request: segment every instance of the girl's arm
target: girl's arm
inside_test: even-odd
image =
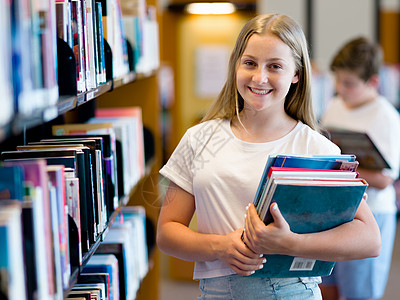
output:
[[[193,216],[195,209],[195,205],[194,196],[184,190],[172,182],[171,182],[166,194],[160,214],[158,222],[157,233],[157,242],[159,249],[167,254],[184,260],[193,261],[211,261],[219,259],[236,272],[241,275],[250,275],[262,265],[263,259],[260,255],[252,251],[244,245],[241,239],[241,234],[243,230],[239,229],[227,235],[205,234],[198,233],[190,229],[188,226]]]
[[[307,234],[294,234],[280,212],[278,207],[275,203],[271,205],[271,212],[274,219],[274,222],[266,226],[258,216],[254,205],[250,205],[246,215],[244,241],[250,249],[257,253],[272,254],[282,254],[307,258],[332,261],[339,261],[359,259],[378,256],[380,252],[381,242],[379,229],[373,216],[366,202],[362,200],[353,221],[341,225],[332,229],[322,232]]]

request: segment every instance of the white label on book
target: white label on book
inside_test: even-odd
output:
[[[294,257],[294,258],[290,267],[290,271],[311,271],[313,268],[316,261],[316,260],[298,257]]]

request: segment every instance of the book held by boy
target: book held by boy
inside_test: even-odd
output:
[[[380,170],[386,168],[390,168],[388,163],[371,138],[366,132],[360,132],[341,129],[336,129],[330,128],[328,130],[331,140],[337,145],[341,148],[342,153],[354,153],[357,157],[358,162],[359,160],[360,167],[367,169]]]

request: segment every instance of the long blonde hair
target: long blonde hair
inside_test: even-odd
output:
[[[291,48],[295,63],[299,79],[297,83],[292,84],[286,97],[284,105],[285,112],[294,119],[301,121],[314,129],[318,129],[312,106],[311,85],[311,65],[309,57],[306,39],[302,30],[299,24],[291,18],[285,15],[271,14],[266,14],[257,16],[246,23],[239,34],[234,48],[231,54],[229,62],[227,79],[224,86],[219,94],[202,120],[202,122],[213,119],[224,118],[231,119],[243,109],[244,101],[238,93],[236,82],[236,73],[239,61],[247,45],[249,38],[254,34],[261,34],[268,32],[273,34],[278,37]]]

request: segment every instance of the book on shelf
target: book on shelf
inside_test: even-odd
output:
[[[72,220],[69,222],[70,234],[69,238],[70,242],[70,249],[69,247],[71,265],[79,266],[83,264],[82,243],[81,222],[79,182],[79,178],[75,178],[75,172],[66,172],[65,182],[66,188],[66,199],[68,207],[68,213]]]
[[[135,261],[135,265],[137,269],[136,275],[137,273],[141,281],[146,275],[149,269],[148,260],[148,253],[146,233],[146,214],[144,206],[125,206],[121,208],[121,213],[116,218],[113,226],[116,227],[120,224],[125,223],[131,223],[131,227],[130,231],[132,238],[133,242],[132,255]]]
[[[77,92],[80,93],[94,89],[106,81],[105,74],[105,69],[104,46],[101,48],[102,40],[102,26],[101,11],[99,17],[98,5],[101,9],[101,3],[93,0],[78,1],[76,0],[71,1],[57,0],[56,5],[57,36],[65,41],[73,51],[75,57],[77,72]]]
[[[117,178],[115,165],[116,163],[114,159],[116,155],[115,154],[115,142],[109,134],[84,134],[80,135],[73,134],[69,135],[64,135],[54,136],[50,139],[41,140],[46,143],[51,143],[55,140],[59,140],[60,143],[67,142],[74,142],[83,143],[89,147],[88,142],[95,141],[95,148],[102,153],[103,167],[104,172],[103,176],[104,182],[104,190],[107,214],[107,218],[111,216],[112,212],[118,207],[118,187],[116,187],[117,183]]]
[[[87,252],[91,244],[93,244],[96,237],[96,225],[94,213],[95,213],[94,207],[95,207],[92,185],[91,174],[90,159],[87,158],[88,153],[84,146],[79,148],[70,148],[57,148],[14,151],[4,151],[1,155],[2,159],[6,161],[13,161],[35,159],[43,159],[49,165],[62,165],[74,169],[79,182],[81,223],[82,251]]]
[[[78,0],[71,0],[72,14],[72,28],[73,46],[73,50],[75,57],[76,64],[77,88],[77,92],[81,93],[86,91],[86,84],[84,56],[84,51],[83,32],[84,30],[82,20],[82,1]]]
[[[104,231],[107,222],[106,217],[107,214],[106,207],[104,189],[104,183],[103,179],[104,175],[103,168],[103,163],[101,150],[96,149],[96,141],[87,139],[76,140],[70,139],[68,140],[48,139],[45,141],[35,142],[22,146],[17,146],[17,150],[49,149],[54,148],[58,149],[62,148],[66,149],[71,148],[81,149],[86,152],[85,160],[87,169],[91,169],[92,185],[95,206],[94,207],[94,214],[96,221],[96,236],[100,233]]]
[[[158,68],[159,64],[160,64],[158,34],[159,36],[158,25],[156,19],[156,14],[155,7],[151,5],[148,5],[146,10],[147,10],[146,16],[143,21],[142,46],[142,54],[139,60],[137,67],[138,72],[143,73],[147,73]]]
[[[120,297],[123,299],[129,299],[134,298],[139,286],[139,281],[134,257],[132,256],[133,242],[131,234],[129,231],[131,228],[131,224],[127,223],[121,224],[117,226],[114,226],[114,222],[105,238],[99,246],[96,253],[103,254],[114,254],[118,261],[119,279],[119,285]]]
[[[338,157],[324,156],[284,156],[279,155],[269,157],[254,202],[258,204],[256,208],[260,217],[267,225],[274,221],[270,212],[270,205],[276,201],[283,216],[288,223],[292,231],[299,234],[318,232],[330,229],[353,220],[360,203],[368,185],[364,179],[358,177],[354,168],[341,170],[341,165],[336,164],[337,161],[356,162],[355,157],[342,155]],[[256,272],[253,276],[268,277],[292,277],[325,276],[330,274],[336,262],[330,261],[325,261],[285,255],[266,255],[267,261],[262,269]],[[291,167],[277,167],[284,162]],[[309,170],[304,160],[309,160]],[[327,161],[332,162],[327,165]]]
[[[119,280],[119,269],[118,260],[115,255],[111,254],[101,254],[95,253],[89,260],[86,265],[83,269],[81,273],[83,274],[90,273],[106,273],[109,275],[110,289],[110,299],[120,299]]]
[[[88,16],[88,8],[87,6],[88,0],[84,0],[82,1],[81,2],[81,6],[82,12],[81,10],[82,22],[82,27],[83,55],[83,62],[84,66],[85,80],[86,90],[89,91],[95,86],[92,86],[93,82],[91,81],[89,59],[89,46],[88,41],[89,43],[88,30],[87,22]]]
[[[111,300],[110,287],[110,283],[109,274],[107,273],[102,273],[98,272],[100,273],[83,273],[79,274],[77,281],[78,284],[99,283],[103,284],[105,288],[105,295],[106,295],[105,299]]]
[[[108,212],[110,215],[119,205],[118,190],[117,161],[115,132],[112,123],[95,124],[83,123],[81,124],[74,124],[54,125],[52,128],[52,132],[54,136],[62,136],[87,137],[85,138],[94,137],[99,137],[103,138],[104,156],[106,163],[106,170],[111,182],[109,192],[112,196],[113,201],[107,204]]]
[[[95,29],[96,23],[95,18],[97,17],[95,13],[95,0],[86,0],[86,17],[87,39],[86,49],[87,57],[87,67],[88,89],[93,89],[98,86],[96,73],[96,63],[95,40]]]
[[[156,19],[156,14],[155,7],[151,5],[146,5],[146,1],[141,0],[139,1],[125,1],[121,2],[122,20],[126,37],[129,42],[132,46],[134,54],[134,68],[136,72],[146,74],[158,68],[159,64],[159,44],[158,40],[159,36],[158,29],[158,25]]]
[[[92,294],[90,291],[79,290],[81,291],[70,291],[66,299],[83,300],[91,300],[93,299]]]
[[[55,273],[59,275],[58,279],[61,284],[60,291],[68,288],[71,274],[71,270],[69,250],[69,237],[68,210],[67,199],[66,195],[65,166],[61,165],[51,165],[46,167],[49,179],[49,186],[52,192],[51,193],[50,202],[52,209],[52,215],[54,243],[54,250],[56,258],[55,257],[56,262],[55,267],[60,269]]]
[[[24,176],[23,169],[18,166],[0,166],[0,199],[11,199],[23,201],[24,192],[24,188],[23,184]]]
[[[108,108],[97,108],[95,111],[95,117],[102,119],[126,119],[129,124],[129,138],[130,144],[129,148],[131,152],[131,156],[133,160],[137,166],[138,172],[139,177],[143,176],[145,171],[144,144],[143,124],[142,117],[142,111],[141,107],[133,106],[128,107]]]
[[[22,211],[23,249],[24,257],[23,261],[26,271],[26,295],[32,295],[37,289],[36,273],[34,271],[36,270],[35,261],[35,242],[33,232],[33,228],[34,220],[33,222],[32,202],[27,195],[25,195],[27,189],[25,182],[23,168],[20,166],[12,166],[2,166],[0,169],[0,183],[2,183],[0,195],[0,213],[6,211],[6,209],[1,207],[7,204],[8,199],[18,200],[20,203]],[[1,244],[7,245],[2,240]]]
[[[92,283],[80,284],[76,283],[72,288],[72,291],[89,291],[91,295],[92,299],[106,299],[106,289],[105,284],[101,283]]]
[[[107,221],[107,203],[109,203],[107,186],[110,179],[106,176],[106,163],[104,158],[102,138],[98,137],[94,138],[84,137],[68,137],[62,136],[60,137],[55,137],[48,139],[44,139],[39,142],[30,143],[30,145],[44,145],[42,146],[50,145],[64,147],[68,145],[77,146],[84,146],[89,148],[91,153],[93,174],[94,178],[95,178],[93,188],[98,200],[97,203],[97,212],[99,215],[99,226],[98,231],[101,232],[105,229]]]
[[[132,49],[133,55],[132,62],[133,68],[136,72],[136,67],[138,63],[141,52],[140,34],[139,25],[139,20],[135,13],[136,9],[131,15],[127,14],[124,10],[124,3],[121,3],[122,7],[122,21],[125,33],[126,39]]]
[[[56,29],[57,37],[65,41],[72,50],[73,48],[72,25],[72,17],[71,2],[62,0],[56,0],[55,4],[56,16]]]
[[[54,284],[55,288],[54,297],[56,299],[62,299],[63,295],[64,286],[65,282],[63,282],[63,274],[66,270],[62,265],[62,261],[66,258],[61,256],[60,233],[60,228],[58,211],[59,199],[57,199],[59,192],[60,186],[55,185],[55,181],[50,179],[50,175],[51,171],[46,168],[47,174],[49,178],[48,186],[49,192],[50,215],[51,227],[51,232],[52,234],[51,239],[53,250],[52,266],[54,271]]]
[[[12,34],[12,56],[13,54],[12,65],[13,87],[15,106],[15,113],[25,116],[29,116],[35,111],[43,107],[43,101],[40,99],[38,91],[40,89],[40,85],[35,84],[37,77],[41,75],[39,60],[37,56],[40,52],[40,44],[37,38],[37,34],[33,34],[33,28],[31,11],[30,6],[30,2],[25,0],[19,1],[12,1],[12,11],[13,15],[12,22],[12,26],[14,34]]]
[[[95,2],[95,9],[94,11],[96,16],[95,23],[96,21],[95,32],[96,43],[97,59],[97,82],[100,84],[105,83],[107,78],[106,73],[107,72],[105,64],[105,55],[104,44],[103,27],[102,6],[102,2]],[[112,69],[108,71],[112,73]]]
[[[390,166],[385,159],[383,154],[379,150],[370,137],[367,132],[360,132],[347,130],[336,128],[329,128],[328,131],[330,139],[337,145],[341,148],[342,153],[352,153],[356,155],[361,168],[377,170],[381,170],[385,168],[390,168]]]
[[[22,209],[21,201],[16,200],[0,200],[0,274],[0,298],[12,300],[26,299],[27,294],[25,282],[26,282],[24,264],[23,241],[23,231],[21,223]]]
[[[131,172],[135,170],[134,166],[132,166],[130,162],[131,160],[129,151],[128,142],[129,144],[128,135],[128,130],[127,123],[120,120],[119,122],[116,120],[107,119],[107,122],[111,123],[113,120],[113,128],[115,133],[116,155],[117,160],[117,164],[118,192],[118,198],[128,195],[133,185],[131,177]],[[101,124],[105,122],[104,120],[100,119],[93,119],[93,118],[88,121],[89,124]]]
[[[0,39],[1,43],[0,48],[0,58],[3,63],[2,67],[0,71],[0,91],[2,91],[2,108],[0,111],[0,126],[6,125],[12,120],[14,112],[13,82],[13,67],[11,57],[12,59],[12,42],[14,38],[11,33],[12,24],[11,19],[11,2],[2,2],[0,5]]]
[[[127,112],[118,114],[118,110],[114,109],[103,109],[97,110],[96,117],[89,120],[88,123],[102,123],[109,122],[113,124],[114,128],[117,145],[119,147],[117,153],[118,171],[119,184],[120,197],[128,195],[133,188],[144,174],[144,151],[143,130],[143,126],[141,122],[141,110],[133,108],[126,108]]]
[[[34,266],[33,270],[27,273],[28,289],[35,294],[37,294],[39,299],[47,299],[55,296],[58,292],[55,284],[54,261],[55,263],[54,252],[50,198],[49,188],[48,184],[49,180],[46,168],[46,161],[41,159],[35,160],[16,160],[3,162],[7,166],[18,166],[23,168],[24,172],[24,177],[25,193],[23,205],[24,225],[24,246],[26,262],[27,266]],[[29,286],[32,282],[34,286]]]
[[[122,18],[120,5],[119,1],[114,0],[102,1],[103,8],[102,12],[103,28],[103,33],[104,39],[108,42],[112,52],[112,62],[113,70],[107,70],[107,72],[112,72],[112,78],[118,78],[128,73],[129,71],[129,66],[127,54],[126,43],[124,36],[124,30],[122,26],[121,18]]]
[[[57,104],[59,96],[57,77],[56,70],[57,72],[57,48],[56,31],[55,3],[51,0],[45,0],[33,4],[34,9],[32,10],[38,17],[40,29],[41,55],[41,59],[43,87],[45,90],[46,107],[50,107]]]

